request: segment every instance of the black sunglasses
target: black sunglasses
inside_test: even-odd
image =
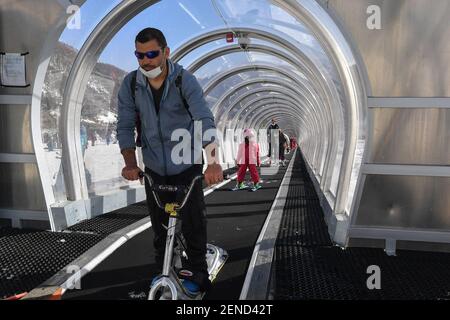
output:
[[[145,58],[143,57],[146,57],[150,59],[154,59],[154,58],[158,57],[161,51],[162,50],[152,50],[154,51],[149,51],[144,53],[136,51],[135,52],[135,56],[139,59],[141,60]]]

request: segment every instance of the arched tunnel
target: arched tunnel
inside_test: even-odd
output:
[[[273,118],[285,134],[298,144],[288,155],[289,166],[275,171],[269,166],[259,168],[264,181],[278,181],[266,216],[275,216],[277,201],[281,199],[289,210],[303,206],[288,186],[283,197],[285,181],[299,179],[293,172],[301,171],[308,183],[316,204],[331,247],[348,248],[381,248],[390,256],[401,250],[448,252],[450,240],[450,112],[449,26],[445,14],[450,14],[450,4],[445,0],[436,0],[431,4],[424,0],[350,0],[209,0],[151,1],[42,0],[38,6],[31,0],[0,0],[2,68],[2,85],[0,89],[0,170],[1,174],[0,221],[5,230],[35,230],[53,233],[75,232],[78,225],[97,221],[110,213],[133,208],[146,199],[145,188],[137,181],[127,181],[122,176],[124,161],[117,141],[118,93],[126,75],[140,67],[134,55],[136,34],[146,27],[159,28],[167,38],[171,61],[180,65],[198,80],[219,134],[219,157],[223,171],[235,172],[235,160],[244,129],[251,128],[256,132],[262,159],[268,160],[269,144],[266,131]],[[260,297],[250,285],[252,273],[238,285],[241,298]],[[258,239],[250,240],[254,258],[248,258],[246,270],[256,269]],[[272,224],[265,217],[257,229],[264,231]],[[147,220],[137,228],[144,231],[151,226]],[[143,168],[142,152],[137,148],[138,163]],[[8,73],[15,57],[15,77]]]

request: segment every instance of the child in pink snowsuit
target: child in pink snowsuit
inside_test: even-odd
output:
[[[259,183],[260,179],[257,169],[260,165],[259,149],[259,145],[255,140],[255,135],[252,129],[244,129],[244,135],[245,141],[240,144],[239,147],[236,162],[239,166],[238,175],[237,182],[238,180],[238,188],[241,189],[245,188],[244,183],[245,175],[248,167],[250,171],[251,177],[254,184],[252,190],[255,191],[261,187]]]

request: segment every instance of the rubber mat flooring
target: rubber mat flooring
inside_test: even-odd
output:
[[[124,209],[117,210],[80,223],[60,232],[56,232],[29,230],[22,230],[10,228],[0,228],[0,300],[14,295],[29,291],[47,280],[80,256],[107,236],[145,217],[148,213],[145,203],[139,203]]]
[[[381,300],[450,300],[450,254],[426,252],[398,250],[396,256],[387,256],[383,249],[361,248],[348,248],[344,250],[333,245],[328,234],[321,207],[300,152],[296,157],[286,203],[275,250],[275,260],[272,273],[272,297],[276,300]],[[378,268],[380,277],[375,279],[373,269],[368,268]],[[380,289],[368,289],[368,283],[371,285],[378,284]]]
[[[229,257],[215,281],[213,287],[205,296],[205,300],[235,300],[239,298],[256,241],[275,198],[287,167],[267,168],[269,172],[261,170],[262,188],[255,193],[248,190],[234,191],[229,190],[235,186],[236,181],[232,181],[216,190],[205,197],[207,216],[208,242],[227,250]],[[62,299],[75,300],[145,300],[149,291],[151,280],[157,271],[154,261],[153,236],[153,229],[149,228],[128,241],[81,280],[81,290],[69,290]],[[250,180],[249,173],[246,180]]]

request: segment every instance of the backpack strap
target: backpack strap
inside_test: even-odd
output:
[[[136,146],[141,147],[142,147],[141,130],[141,126],[140,115],[139,110],[138,112],[136,107],[136,130],[137,134],[136,139]],[[136,103],[136,88],[137,70],[136,70],[132,72],[132,74],[130,86],[132,98],[134,103]]]
[[[192,121],[193,117],[189,109],[189,105],[183,94],[182,89],[182,76],[183,70],[177,77],[175,81],[175,84],[178,89],[181,99],[182,97],[183,104],[187,111]],[[134,103],[136,103],[136,93],[137,85],[136,87],[137,77],[137,70],[136,70],[132,72],[132,75],[130,85],[131,93]],[[140,148],[142,144],[141,141],[141,126],[140,115],[139,111],[136,111],[137,115],[136,124],[137,137],[136,138],[136,145]]]
[[[134,102],[135,102],[136,94],[136,88],[137,70],[136,70],[132,72],[131,84],[130,85],[132,97]]]
[[[184,106],[192,120],[193,120],[193,117],[189,109],[189,105],[183,94],[182,87],[182,82],[183,70],[182,70],[175,80],[175,84],[178,89],[181,98]],[[134,70],[132,74],[131,83],[130,87],[133,100],[135,103],[136,93],[136,84],[137,70]]]
[[[186,109],[188,113],[191,118],[192,121],[193,119],[193,117],[189,109],[189,106],[186,99],[185,98],[182,91],[182,82],[183,70],[182,70],[175,80],[175,84],[179,91],[180,96],[182,99],[184,106]]]

